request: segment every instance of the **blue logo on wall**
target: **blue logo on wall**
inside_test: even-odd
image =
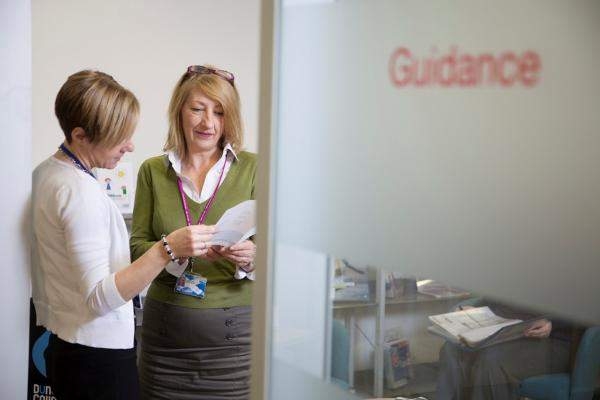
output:
[[[46,361],[44,355],[45,350],[48,346],[50,335],[51,334],[49,331],[45,331],[36,341],[33,346],[32,351],[32,359],[35,366],[38,371],[46,378]]]

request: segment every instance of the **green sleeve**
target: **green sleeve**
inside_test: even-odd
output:
[[[256,162],[254,165],[254,169],[252,174],[251,183],[251,199],[253,200],[257,199],[255,197],[255,192],[256,172],[257,168],[256,166]],[[254,235],[250,237],[250,240],[255,243],[256,243],[255,236],[256,235]]]
[[[152,179],[149,162],[146,162],[142,164],[138,173],[137,184],[132,222],[130,241],[130,249],[132,262],[145,253],[159,238],[155,237],[152,227],[152,219],[154,206],[154,202],[152,186]]]

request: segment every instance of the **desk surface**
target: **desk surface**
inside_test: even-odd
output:
[[[386,305],[419,303],[426,302],[435,302],[451,300],[457,300],[469,298],[471,294],[466,294],[454,296],[440,297],[436,297],[419,293],[414,297],[386,298]],[[347,301],[334,301],[333,306],[334,309],[360,308],[377,306],[376,302]]]

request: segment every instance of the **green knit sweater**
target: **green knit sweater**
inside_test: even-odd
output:
[[[161,234],[167,234],[186,225],[185,217],[177,185],[176,174],[165,155],[151,158],[145,161],[139,169],[130,243],[132,259],[137,259],[157,241],[161,239]],[[235,265],[227,260],[209,261],[199,258],[194,260],[194,272],[198,272],[207,278],[206,296],[202,299],[180,294],[173,290],[177,278],[164,270],[155,278],[148,292],[149,298],[175,305],[192,308],[215,308],[250,305],[252,282],[246,279],[234,280]],[[214,225],[225,211],[243,201],[254,198],[256,163],[256,154],[241,152],[233,163],[216,196],[213,204],[206,217],[205,224]],[[207,202],[197,203],[187,197],[192,220],[197,221]]]

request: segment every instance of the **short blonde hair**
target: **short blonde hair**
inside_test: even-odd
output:
[[[72,140],[71,133],[77,126],[84,130],[91,143],[112,147],[124,142],[132,136],[139,117],[139,103],[136,97],[128,90],[122,86],[111,76],[103,72],[90,70],[83,70],[70,76],[58,92],[55,102],[55,113],[68,143]]]
[[[172,94],[168,112],[169,129],[167,138],[163,150],[175,152],[180,159],[186,159],[188,155],[186,140],[182,125],[181,112],[192,90],[199,89],[205,96],[219,104],[223,108],[224,118],[223,135],[219,144],[222,148],[226,143],[230,143],[234,151],[239,151],[243,144],[243,131],[241,115],[239,94],[233,83],[215,74],[186,73],[185,72],[177,83]],[[208,65],[204,67],[215,68]]]

